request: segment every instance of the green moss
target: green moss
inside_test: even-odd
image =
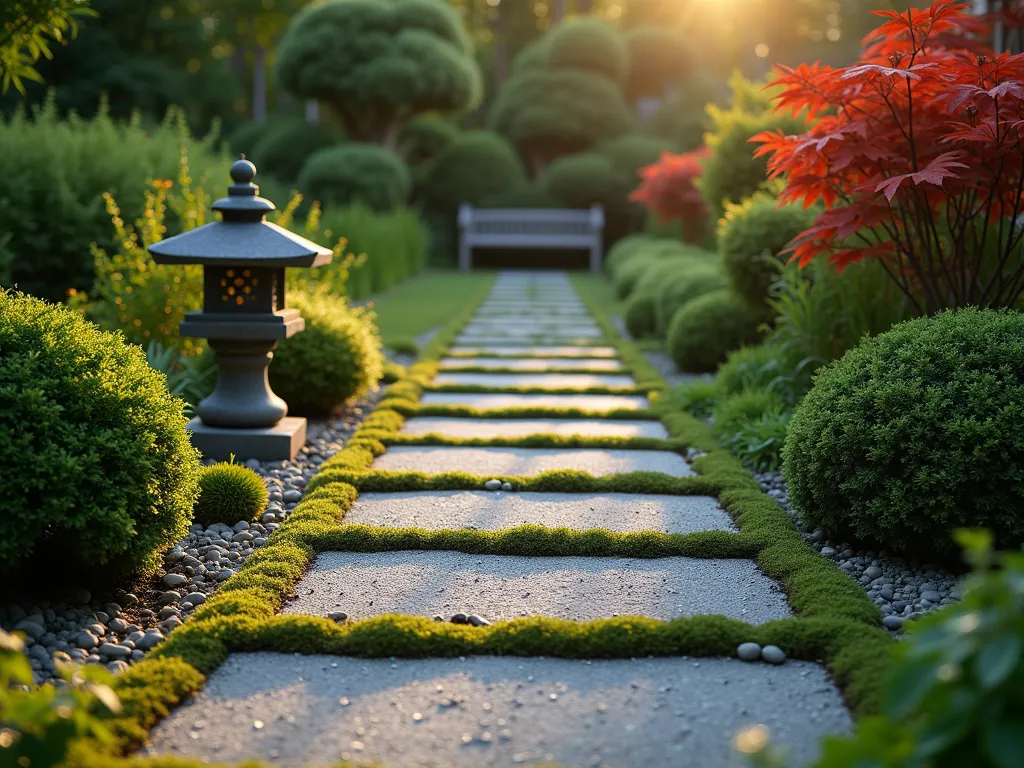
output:
[[[678,451],[686,447],[681,441],[656,438],[549,434],[536,434],[518,437],[462,438],[432,433],[419,435],[393,434],[381,434],[379,438],[384,445],[422,445],[511,447],[528,448],[559,448],[568,449],[591,448],[635,450],[657,450]]]
[[[193,511],[193,521],[206,527],[218,522],[232,524],[242,520],[248,521],[255,520],[265,509],[269,496],[263,479],[252,470],[242,465],[224,462],[215,465],[204,468],[200,476],[200,494]]]
[[[424,391],[435,392],[485,394],[543,394],[547,395],[566,394],[596,395],[646,396],[648,392],[646,388],[625,386],[621,387],[598,386],[580,387],[564,387],[496,386],[461,384],[449,384],[445,385],[429,385]]]

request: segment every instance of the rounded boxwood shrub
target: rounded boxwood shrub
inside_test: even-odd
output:
[[[159,553],[186,535],[198,489],[200,466],[185,429],[184,401],[168,393],[165,377],[150,367],[141,348],[127,344],[119,333],[102,332],[77,313],[18,293],[0,291],[0,496],[4,512],[0,517],[0,568],[9,569],[33,556],[61,563],[103,567],[118,572],[148,572],[159,564]]]
[[[512,145],[493,131],[477,130],[463,133],[439,154],[426,178],[422,192],[423,202],[433,210],[453,213],[464,203],[479,205],[486,197],[504,192],[509,189],[527,185],[527,176],[523,164]]]
[[[605,271],[610,275],[624,262],[640,251],[644,245],[654,242],[659,239],[651,234],[639,233],[625,236],[619,239],[610,247],[605,255],[604,264]]]
[[[395,153],[375,145],[360,143],[350,143],[317,150],[308,157],[299,175],[297,184],[301,192],[310,200],[320,201],[324,207],[343,206],[361,202],[378,212],[388,212],[406,203],[411,189],[411,178],[407,167]]]
[[[759,339],[758,316],[747,304],[730,290],[723,289],[694,298],[677,310],[670,323],[668,333],[668,352],[679,369],[688,372],[712,372],[726,357],[729,352],[746,344],[756,343]]]
[[[696,297],[728,287],[728,282],[719,265],[710,263],[693,264],[689,269],[671,272],[656,288],[655,308],[655,331],[658,336],[665,337],[672,318],[680,307]]]
[[[773,260],[790,241],[812,226],[818,212],[815,208],[805,210],[801,204],[787,204],[777,208],[777,200],[769,194],[758,193],[736,204],[728,203],[718,225],[718,246],[728,278],[736,293],[754,306],[763,306],[768,298],[771,286],[778,278],[779,272]]]
[[[303,120],[296,119],[283,122],[262,136],[251,151],[251,159],[257,166],[261,174],[270,175],[285,183],[294,183],[310,155],[319,150],[339,144],[345,138],[342,134],[322,124],[311,124]]]
[[[958,527],[990,528],[1001,547],[1019,547],[1024,540],[1024,347],[1024,314],[1008,311],[964,309],[901,323],[885,333],[869,338],[817,374],[814,385],[795,411],[783,452],[783,468],[791,499],[808,524],[826,531],[875,542],[893,551],[940,554],[953,552],[951,533]]]
[[[372,314],[361,308],[351,308],[344,298],[335,296],[323,290],[312,292],[291,291],[288,295],[288,305],[299,310],[305,321],[305,331],[281,342],[276,351],[269,372],[270,383],[273,390],[287,402],[291,411],[317,415],[326,414],[376,388],[383,374],[383,356],[380,338]]]
[[[194,508],[193,521],[207,527],[216,523],[233,524],[243,520],[250,521],[258,519],[266,507],[268,499],[268,491],[262,478],[250,468],[232,462],[223,462],[204,468],[199,481],[200,493]]]
[[[625,299],[631,295],[640,279],[653,266],[666,259],[685,257],[695,264],[712,263],[715,258],[713,253],[672,240],[665,239],[656,241],[640,248],[627,259],[620,261],[613,272],[612,279],[618,299]]]
[[[631,335],[635,338],[639,338],[655,336],[657,328],[656,317],[656,304],[660,286],[674,275],[687,273],[692,269],[701,270],[705,265],[695,262],[693,258],[688,256],[670,256],[653,263],[641,276],[637,282],[625,305],[624,320]]]

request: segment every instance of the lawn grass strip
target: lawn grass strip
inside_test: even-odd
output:
[[[830,561],[819,556],[803,541],[790,519],[730,452],[719,446],[703,423],[656,400],[642,414],[632,410],[615,418],[661,418],[673,440],[707,453],[694,461],[699,477],[675,478],[649,473],[630,473],[624,483],[672,482],[698,495],[715,495],[740,531],[679,534],[572,531],[525,526],[493,532],[467,531],[462,546],[511,547],[529,546],[566,547],[634,547],[650,552],[673,547],[748,548],[764,573],[782,585],[797,616],[756,626],[718,616],[693,616],[664,622],[636,616],[582,622],[536,617],[476,628],[399,615],[388,615],[339,625],[321,617],[276,614],[321,549],[342,543],[348,549],[373,539],[431,542],[464,532],[381,529],[342,523],[359,492],[344,476],[352,476],[366,490],[461,490],[437,485],[467,483],[468,474],[377,473],[365,470],[409,415],[426,415],[415,404],[439,358],[484,297],[480,297],[424,350],[422,361],[411,367],[344,449],[325,463],[290,516],[226,583],[156,650],[116,679],[115,688],[124,706],[122,714],[108,720],[114,739],[109,745],[84,739],[74,742],[67,766],[86,768],[198,768],[211,763],[182,759],[121,757],[144,741],[149,729],[187,696],[196,692],[230,652],[254,651],[355,656],[419,658],[470,655],[551,656],[565,658],[635,658],[643,656],[732,656],[740,642],[780,645],[791,658],[827,663],[851,710],[861,716],[881,711],[880,684],[889,664],[890,633],[880,628],[881,613],[864,592]],[[656,391],[666,386],[636,348],[618,337],[608,319],[589,298],[585,279],[573,279],[576,289],[636,380]],[[622,483],[614,476],[598,478],[565,470],[516,480],[527,486],[515,490],[605,491]],[[522,418],[562,417],[548,409],[518,409]],[[444,409],[439,415],[462,416],[473,409]],[[575,412],[586,417],[608,417],[608,413]],[[635,488],[614,488],[615,492],[638,492]]]

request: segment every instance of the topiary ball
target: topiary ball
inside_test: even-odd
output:
[[[783,450],[783,471],[793,503],[808,524],[834,534],[874,542],[894,551],[932,555],[953,554],[952,530],[965,526],[991,529],[999,547],[1016,548],[1024,541],[1024,316],[1014,311],[963,309],[898,324],[889,331],[866,340],[817,374],[812,388],[795,411]]]
[[[619,261],[612,276],[612,280],[618,299],[626,299],[631,295],[639,281],[651,267],[668,259],[685,257],[696,263],[711,263],[715,256],[711,253],[674,240],[658,239],[649,244],[640,246],[629,257]]]
[[[691,300],[705,294],[728,287],[727,280],[718,264],[710,262],[692,266],[684,271],[673,272],[658,286],[654,304],[655,314],[655,334],[663,338],[667,336],[669,325],[677,310]]]
[[[679,370],[690,372],[712,372],[726,357],[729,352],[744,345],[757,343],[760,336],[758,329],[759,319],[757,314],[741,299],[730,290],[725,289],[706,294],[689,301],[676,312],[669,326],[667,344],[669,353]]]
[[[296,181],[310,155],[319,150],[337,145],[345,139],[344,134],[319,123],[311,124],[300,118],[283,122],[263,135],[251,151],[251,158],[258,167],[262,175],[269,175],[285,183],[290,184]]]
[[[287,402],[291,411],[313,415],[324,415],[376,388],[383,374],[383,353],[373,314],[364,309],[350,307],[345,299],[323,290],[313,292],[289,291],[287,304],[301,311],[306,330],[280,343],[269,370],[271,388]]]
[[[775,197],[759,192],[738,204],[726,203],[724,214],[718,225],[718,246],[728,278],[737,294],[756,307],[764,307],[772,285],[779,279],[779,271],[774,259],[789,242],[812,226],[818,212],[815,208],[805,210],[801,204],[789,204],[779,207]]]
[[[141,347],[128,345],[120,333],[103,332],[76,312],[17,293],[0,291],[0,500],[0,569],[10,569],[34,555],[65,567],[83,565],[118,572],[147,572],[159,565],[160,553],[186,535],[198,488],[200,465],[185,428],[184,401],[168,393],[165,376],[151,368]]]
[[[605,255],[604,264],[605,271],[611,276],[617,267],[637,253],[646,245],[659,240],[655,236],[645,233],[640,233],[625,236],[619,239],[610,247]]]
[[[700,269],[703,265],[695,263],[692,258],[685,256],[671,256],[655,262],[642,274],[626,303],[624,313],[624,319],[627,328],[634,339],[656,336],[656,304],[659,287],[673,275],[686,273],[693,269]]]
[[[204,468],[199,481],[200,493],[194,508],[193,522],[207,527],[217,523],[233,524],[239,521],[253,521],[260,517],[267,505],[268,493],[264,480],[253,470],[232,462],[220,463]]]
[[[412,183],[410,173],[406,165],[395,153],[376,145],[361,143],[349,143],[317,150],[308,156],[299,174],[297,184],[301,192],[309,199],[322,203],[325,209],[334,206],[339,207],[361,202],[377,212],[388,212],[406,203],[410,193]]]

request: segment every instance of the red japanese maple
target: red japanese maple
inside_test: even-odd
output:
[[[806,207],[822,200],[827,209],[788,249],[802,266],[823,253],[839,269],[867,258],[878,260],[923,314],[949,306],[1014,306],[1024,289],[1021,216],[1024,211],[1024,55],[997,54],[980,42],[981,21],[963,12],[967,6],[938,1],[926,10],[876,11],[887,21],[865,38],[862,60],[854,66],[836,69],[818,64],[779,68],[777,110],[806,111],[818,119],[802,136],[765,132],[750,139],[760,145],[755,155],[769,155],[769,175],[786,180],[781,202],[802,201]]]
[[[682,221],[687,239],[700,240],[709,212],[695,184],[702,171],[702,162],[708,155],[707,149],[702,148],[688,153],[678,154],[663,152],[659,161],[640,170],[641,184],[630,196],[631,200],[641,203],[658,216],[662,223],[677,219]]]

